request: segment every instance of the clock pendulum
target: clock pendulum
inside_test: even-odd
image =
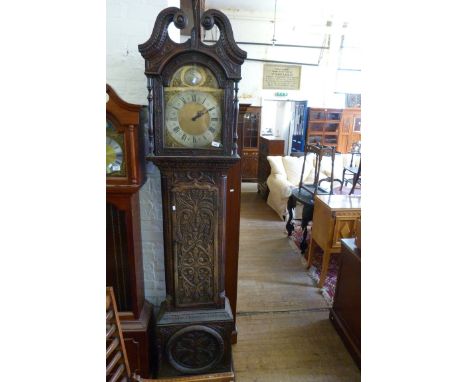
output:
[[[210,9],[201,15],[199,1],[192,1],[192,7],[194,24],[190,39],[180,44],[173,42],[168,36],[168,27],[173,22],[178,29],[186,28],[188,18],[178,7],[165,8],[157,17],[150,39],[138,47],[145,60],[145,73],[148,79],[149,139],[149,155],[145,158],[160,168],[164,227],[164,247],[166,286],[166,299],[161,305],[155,323],[158,377],[225,372],[232,372],[231,340],[234,324],[230,303],[225,294],[226,217],[227,173],[240,159],[237,150],[238,83],[241,78],[241,66],[247,55],[235,43],[229,20],[221,11]],[[200,38],[200,29],[210,30],[215,25],[219,28],[220,38],[215,45],[205,45]]]

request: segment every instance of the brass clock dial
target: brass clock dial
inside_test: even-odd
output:
[[[106,122],[106,176],[121,176],[119,177],[126,176],[125,165],[125,158],[123,146],[123,135],[118,133],[113,123],[108,120]]]
[[[210,93],[197,90],[181,91],[175,94],[168,100],[165,113],[166,119],[166,128],[169,136],[178,144],[185,147],[195,148],[211,146],[219,147],[220,143],[221,123],[221,109],[218,100]]]
[[[196,148],[212,149],[222,147],[222,92],[214,76],[209,69],[196,65],[187,65],[177,69],[170,82],[170,86],[165,88],[165,147]]]
[[[123,151],[119,144],[116,141],[109,137],[106,137],[106,174],[110,174],[121,171],[123,162]]]

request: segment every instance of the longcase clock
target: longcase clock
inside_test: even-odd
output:
[[[144,142],[142,121],[146,109],[139,105],[130,104],[122,100],[108,84],[106,90],[107,97],[106,110],[106,271],[106,285],[114,288],[115,295],[131,370],[143,376],[150,377],[149,334],[149,323],[153,307],[144,299],[143,272],[141,242],[139,190],[146,180],[144,152]]]
[[[161,172],[166,285],[166,300],[162,303],[156,320],[157,374],[161,377],[232,371],[231,336],[234,329],[234,322],[229,300],[225,294],[226,228],[227,219],[228,171],[240,161],[237,148],[238,82],[241,78],[241,66],[247,54],[235,44],[229,20],[219,10],[208,10],[201,15],[199,1],[192,1],[194,23],[190,39],[180,45],[168,37],[168,27],[173,22],[180,30],[187,26],[187,15],[177,7],[168,8],[159,13],[149,40],[138,47],[145,60],[145,73],[148,79],[149,121],[149,137],[150,153],[146,158],[158,166]],[[218,28],[221,38],[213,45],[205,45],[200,38],[201,27],[209,31],[215,24]]]

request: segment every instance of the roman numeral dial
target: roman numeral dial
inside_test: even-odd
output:
[[[222,113],[220,104],[221,92],[213,92],[190,89],[176,92],[167,99],[165,110],[165,123],[166,137],[174,143],[172,147],[208,148],[218,147],[221,142]]]
[[[122,168],[124,158],[123,151],[120,145],[113,139],[109,137],[106,137],[106,174],[112,174],[120,172]]]

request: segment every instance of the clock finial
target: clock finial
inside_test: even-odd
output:
[[[194,43],[195,43],[197,47],[200,40],[200,1],[198,0],[192,0],[192,5],[193,19],[194,23],[192,31],[192,38]]]

